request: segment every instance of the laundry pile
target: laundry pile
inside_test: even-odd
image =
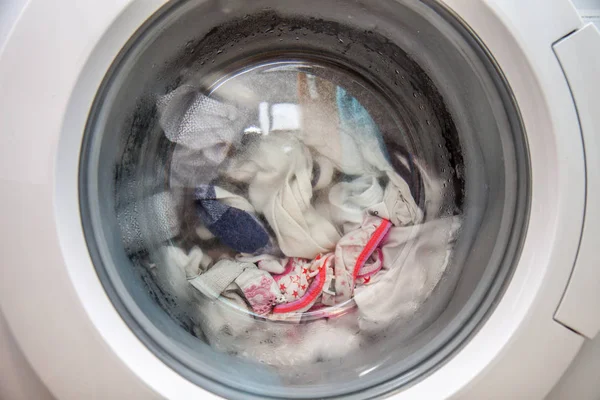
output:
[[[388,154],[377,126],[359,102],[342,88],[334,87],[329,92],[329,111],[321,129],[291,129],[272,132],[243,132],[249,116],[243,109],[208,97],[190,86],[181,86],[158,100],[160,124],[169,140],[176,144],[170,180],[186,189],[196,210],[198,244],[187,251],[174,245],[162,246],[158,251],[175,291],[194,304],[192,313],[199,334],[217,349],[257,359],[270,365],[290,365],[342,356],[359,347],[365,333],[373,334],[387,328],[393,321],[410,318],[435,288],[446,268],[459,222],[455,217],[437,218],[435,198],[441,192],[425,169],[407,157]],[[215,255],[203,250],[202,243],[216,242],[229,250]],[[305,95],[298,100],[305,110],[312,105]],[[429,200],[419,206],[415,196]],[[324,340],[313,340],[319,334]]]

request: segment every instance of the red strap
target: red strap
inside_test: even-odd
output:
[[[383,219],[380,225],[378,226],[373,234],[358,257],[353,271],[353,280],[356,280],[359,271],[383,239],[393,224],[389,220]]]

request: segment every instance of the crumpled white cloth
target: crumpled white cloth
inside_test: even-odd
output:
[[[375,176],[363,176],[347,182],[340,182],[332,186],[326,196],[319,196],[315,206],[319,213],[333,222],[338,230],[345,234],[358,228],[363,220],[365,214],[373,215],[390,220],[394,226],[405,226],[420,223],[423,217],[422,211],[416,204],[410,191],[402,179],[394,174],[394,181],[389,180],[384,190]],[[395,183],[398,179],[402,180],[399,186]]]
[[[366,209],[383,201],[383,191],[376,177],[372,176],[363,176],[347,182],[340,182],[332,186],[326,199],[321,199],[316,207],[324,215],[329,217],[334,223],[340,232],[345,234],[356,229],[361,225]]]
[[[164,245],[158,248],[151,258],[156,261],[156,266],[151,270],[156,278],[158,285],[164,290],[177,298],[179,304],[183,305],[192,302],[196,298],[195,294],[196,290],[190,285],[188,280],[205,271],[213,260],[198,247],[194,247],[187,253],[181,247]]]
[[[258,212],[262,213],[275,233],[280,248],[287,257],[314,258],[317,254],[331,251],[341,237],[332,223],[318,213],[311,203],[313,192],[311,180],[313,166],[311,154],[303,144],[291,135],[279,134],[264,137],[252,145],[242,157],[233,161],[227,171],[229,177],[238,181],[249,182],[248,193],[250,202]]]
[[[354,299],[360,311],[360,328],[367,332],[381,330],[393,323],[412,318],[418,311],[420,307],[429,297],[439,282],[448,265],[460,222],[459,217],[446,217],[427,222],[416,226],[402,226],[392,227],[382,244],[383,260],[383,270],[372,277],[370,286],[356,287]]]
[[[241,254],[236,255],[236,260],[241,262],[254,263],[258,266],[259,269],[266,271],[272,274],[280,274],[284,272],[286,264],[287,264],[288,258],[283,258],[268,254],[255,255],[245,254],[239,253]]]
[[[384,191],[381,201],[368,207],[366,211],[370,214],[375,215],[390,220],[394,226],[403,226],[412,225],[421,222],[423,215],[422,211],[416,205],[408,187],[404,188],[400,187],[390,180]]]

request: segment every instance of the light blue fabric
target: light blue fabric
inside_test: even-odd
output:
[[[389,162],[389,157],[380,131],[375,121],[371,118],[370,114],[358,100],[347,92],[344,88],[337,86],[336,93],[336,99],[340,122],[340,128],[345,132],[356,138],[368,136],[371,138],[375,138],[382,152]]]

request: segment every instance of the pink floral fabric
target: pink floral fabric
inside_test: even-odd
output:
[[[244,295],[254,311],[258,314],[263,315],[269,313],[274,306],[278,303],[278,296],[271,291],[272,281],[265,276],[263,276],[258,284],[252,284],[244,289]]]
[[[274,279],[268,272],[255,268],[251,269],[247,269],[240,275],[236,278],[235,282],[240,288],[244,296],[255,313],[261,315],[268,314],[276,304],[282,303],[286,300],[281,294]]]
[[[315,275],[304,295],[298,299],[284,304],[280,304],[274,307],[273,313],[278,314],[292,313],[297,314],[309,310],[318,300],[322,293],[325,282],[326,274],[326,270],[333,260],[333,254],[327,255],[318,255],[311,264],[311,268],[309,268],[309,276],[311,275],[310,270]]]

